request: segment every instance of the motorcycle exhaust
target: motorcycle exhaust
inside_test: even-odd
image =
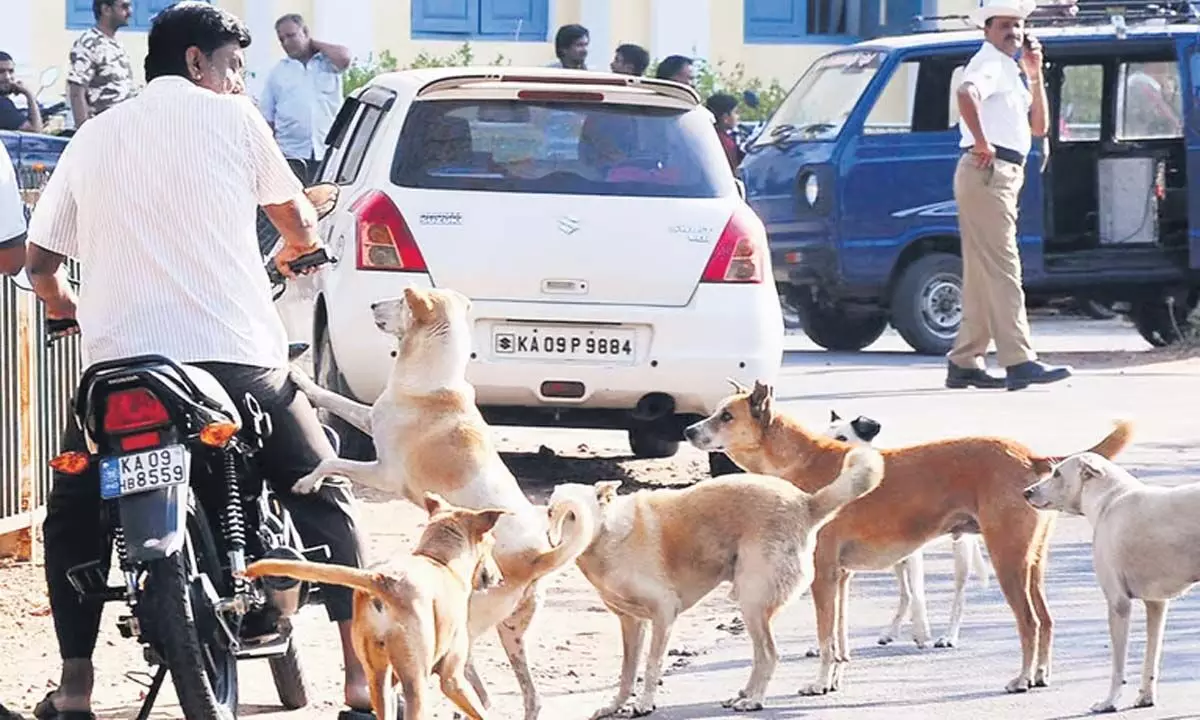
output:
[[[281,618],[286,618],[295,614],[304,604],[308,591],[307,583],[296,579],[276,576],[262,576],[261,581],[268,603],[278,611]],[[304,561],[307,559],[297,550],[290,547],[278,547],[270,550],[264,555],[264,559]]]

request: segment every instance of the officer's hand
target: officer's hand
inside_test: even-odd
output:
[[[991,166],[995,157],[995,152],[994,148],[990,143],[984,142],[976,142],[970,151],[974,158],[979,168],[986,168]]]
[[[314,243],[306,247],[299,247],[289,244],[285,244],[276,255],[274,259],[276,266],[285,277],[293,280],[297,274],[290,268],[289,263],[296,260],[301,257],[316,251],[322,246],[318,243]],[[320,268],[312,267],[301,271],[300,275],[307,275],[316,271]]]

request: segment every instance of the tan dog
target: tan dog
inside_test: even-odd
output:
[[[246,577],[280,576],[313,582],[336,584],[355,588],[351,629],[356,653],[367,674],[375,718],[394,718],[394,710],[388,707],[389,689],[397,682],[403,687],[405,720],[428,718],[425,699],[430,675],[438,674],[444,694],[472,720],[486,718],[478,695],[465,681],[464,670],[469,648],[467,617],[472,587],[494,587],[500,579],[491,562],[492,528],[507,511],[501,509],[474,511],[454,507],[432,492],[424,497],[430,519],[411,556],[391,573],[304,561],[262,560],[252,563],[245,571]]]
[[[378,328],[398,338],[400,350],[387,386],[371,407],[319,387],[296,369],[292,376],[314,405],[332,412],[373,437],[378,459],[370,463],[337,458],[323,461],[319,467],[292,487],[296,493],[312,492],[326,475],[341,475],[366,486],[405,497],[418,504],[424,492],[435,491],[457,506],[478,509],[494,507],[510,511],[497,523],[494,555],[506,581],[501,587],[472,594],[469,623],[471,640],[495,627],[523,692],[525,720],[537,719],[541,703],[526,660],[524,636],[543,598],[537,580],[573,561],[590,540],[591,532],[582,522],[555,547],[548,542],[548,513],[530,502],[495,449],[489,427],[476,407],[474,390],[465,377],[471,351],[470,300],[454,290],[423,290],[406,287],[403,297],[374,304],[372,308]],[[467,676],[487,707],[488,695],[468,658]]]
[[[1065,459],[1047,478],[1024,492],[1027,500],[1033,507],[1085,516],[1094,529],[1093,554],[1096,577],[1108,603],[1112,659],[1111,685],[1108,696],[1091,707],[1092,712],[1114,712],[1123,686],[1133,599],[1141,599],[1146,609],[1146,640],[1141,687],[1134,708],[1155,706],[1168,604],[1200,582],[1200,558],[1196,551],[1200,544],[1200,482],[1170,488],[1147,486],[1123,468],[1096,454],[1084,453]]]
[[[1041,457],[1013,440],[989,437],[966,437],[883,451],[886,474],[878,490],[850,505],[818,533],[812,593],[816,609],[821,664],[816,681],[800,693],[812,695],[836,690],[849,655],[847,640],[849,585],[854,570],[885,570],[938,536],[960,532],[982,532],[1001,588],[1016,618],[1022,646],[1022,669],[1005,687],[1010,693],[1048,684],[1051,667],[1052,621],[1046,604],[1044,579],[1049,539],[1057,514],[1034,510],[1021,496],[1026,487],[1051,471],[1054,458]],[[851,445],[806,431],[796,420],[774,410],[771,388],[757,383],[752,393],[743,387],[724,401],[712,416],[689,427],[684,436],[701,451],[723,451],[747,471],[778,475],[805,491],[814,492],[834,479]],[[1091,450],[1110,458],[1126,446],[1133,428],[1121,421],[1113,432]]]
[[[813,545],[818,530],[849,503],[877,487],[883,472],[883,460],[876,450],[861,447],[847,454],[836,479],[811,495],[775,477],[756,475],[715,478],[684,489],[666,489],[615,496],[620,482],[602,482],[595,485],[563,484],[554,489],[550,502],[551,519],[582,511],[592,516],[593,536],[587,550],[577,558],[577,565],[621,622],[624,652],[619,692],[609,705],[592,715],[593,719],[617,714],[632,693],[648,622],[653,630],[641,696],[625,711],[635,717],[651,713],[674,621],[722,582],[730,580],[754,648],[753,668],[745,688],[723,705],[739,711],[760,710],[778,659],[771,623],[778,610],[810,585],[813,574]]]

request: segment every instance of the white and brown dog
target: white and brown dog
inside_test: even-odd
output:
[[[888,645],[899,637],[902,624],[910,609],[914,641],[918,647],[925,648],[931,636],[926,607],[923,550],[918,550],[893,567],[899,585],[899,603],[891,624],[878,638],[879,645]],[[955,588],[947,632],[936,640],[934,646],[938,648],[952,648],[959,644],[961,623],[965,607],[965,588],[967,580],[973,572],[980,578],[982,587],[988,587],[989,566],[982,552],[979,535],[959,531],[952,534]],[[850,420],[841,418],[835,411],[831,411],[831,420],[825,434],[840,441],[855,445],[870,445],[882,428],[878,421],[862,415]],[[809,649],[807,656],[815,657],[820,653],[815,647]]]
[[[1115,712],[1124,681],[1132,600],[1139,599],[1144,603],[1146,619],[1146,642],[1141,686],[1134,708],[1155,706],[1168,604],[1200,581],[1200,482],[1171,488],[1147,486],[1117,464],[1095,453],[1082,453],[1070,457],[1055,467],[1049,477],[1025,490],[1026,500],[1035,508],[1085,516],[1094,529],[1093,557],[1096,576],[1107,601],[1112,654],[1112,671],[1109,695],[1092,706],[1092,712]]]
[[[607,606],[620,618],[623,642],[623,661],[619,691],[610,704],[591,715],[593,719],[621,713],[636,717],[652,712],[668,642],[675,620],[723,581],[733,582],[731,598],[738,602],[754,649],[753,667],[745,687],[724,705],[738,711],[762,710],[765,692],[779,659],[770,625],[778,610],[810,585],[813,573],[813,549],[817,532],[848,504],[877,487],[884,464],[877,450],[859,447],[847,454],[832,482],[811,495],[776,477],[744,474],[711,479],[683,489],[645,490],[617,497],[618,481],[592,485],[564,484],[555,487],[550,502],[552,525],[569,529],[583,519],[592,535],[588,547],[575,561]],[[623,707],[631,696],[648,624],[652,635],[641,695],[628,707]],[[576,517],[559,520],[568,513]]]
[[[315,406],[336,414],[373,438],[378,460],[369,463],[338,458],[327,460],[293,486],[296,493],[313,492],[324,477],[338,474],[363,485],[421,503],[425,492],[436,492],[456,506],[477,510],[495,508],[509,511],[496,522],[494,556],[505,580],[501,587],[472,593],[469,624],[471,640],[495,627],[523,693],[525,720],[534,720],[540,712],[540,700],[529,669],[524,636],[542,600],[538,579],[572,562],[593,537],[585,521],[576,522],[557,547],[548,543],[548,513],[530,502],[495,449],[490,429],[475,404],[475,391],[465,378],[471,351],[470,300],[454,290],[422,290],[409,287],[402,297],[373,304],[376,326],[399,339],[397,359],[387,385],[372,407],[323,389],[295,368],[292,377]],[[487,708],[489,698],[469,658],[465,673]]]

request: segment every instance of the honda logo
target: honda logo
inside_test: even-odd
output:
[[[579,231],[580,227],[580,221],[576,218],[572,216],[564,216],[558,220],[558,229],[565,235],[572,235]]]

